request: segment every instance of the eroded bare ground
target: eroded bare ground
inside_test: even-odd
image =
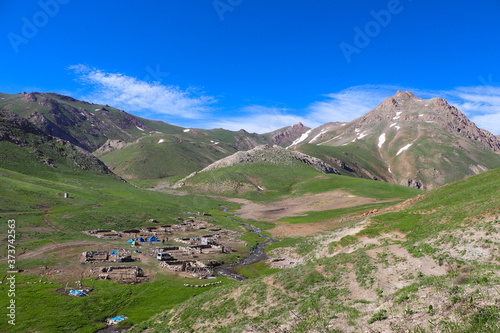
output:
[[[360,236],[358,233],[365,228],[371,218],[367,217],[354,226],[318,235],[312,238],[316,246],[312,253],[306,256],[299,256],[293,247],[275,249],[269,253],[271,267],[277,268],[287,268],[306,263],[310,259],[332,258],[340,254],[353,254],[360,251],[368,256],[373,268],[369,276],[371,283],[364,285],[359,284],[355,261],[338,267],[346,272],[338,286],[349,290],[344,301],[359,310],[359,316],[356,320],[342,315],[330,321],[330,329],[340,329],[344,332],[411,332],[418,327],[430,332],[438,332],[444,327],[437,324],[443,320],[457,322],[476,310],[495,303],[500,298],[500,288],[492,286],[469,285],[465,282],[475,278],[483,278],[484,274],[477,264],[499,261],[500,231],[490,226],[470,226],[453,232],[445,231],[424,242],[437,250],[433,256],[425,255],[416,257],[400,244],[406,240],[406,235],[398,231],[383,233],[375,237]],[[455,271],[456,277],[439,283],[435,286],[422,286],[408,296],[394,294],[398,291],[415,283],[421,277],[442,276]],[[368,324],[370,317],[381,310],[387,310],[388,319]],[[345,236],[354,236],[356,240],[351,245],[341,246],[337,243]],[[438,259],[442,253],[449,255],[449,259],[442,262]],[[323,275],[323,268],[321,264],[316,264],[316,271]],[[489,273],[488,278],[493,279],[499,273]],[[460,259],[464,264],[448,264]],[[456,288],[461,291],[454,296],[452,289]],[[279,288],[268,279],[263,281]],[[456,303],[449,301],[453,296],[457,299]],[[283,260],[273,262],[276,257]],[[465,307],[463,299],[468,301]]]
[[[353,207],[366,204],[395,201],[395,200],[382,201],[370,198],[355,196],[341,190],[337,190],[322,193],[306,195],[298,197],[291,197],[283,200],[265,204],[259,203],[254,203],[250,201],[242,199],[230,199],[233,201],[243,204],[241,208],[235,213],[244,219],[251,219],[263,221],[273,221],[278,220],[284,217],[299,215],[309,211],[318,211],[329,210]]]
[[[374,268],[369,277],[371,282],[364,285],[359,284],[355,261],[342,264],[337,269],[344,269],[346,274],[342,276],[337,287],[348,289],[344,302],[356,308],[359,312],[359,317],[355,320],[347,315],[342,315],[330,321],[329,329],[339,329],[343,332],[412,332],[418,327],[430,332],[439,332],[443,327],[437,324],[442,320],[458,322],[476,309],[493,304],[500,298],[500,288],[493,286],[468,285],[464,282],[472,276],[483,277],[481,270],[476,271],[476,263],[480,262],[484,263],[499,260],[497,249],[500,244],[500,233],[475,227],[465,228],[451,236],[451,232],[442,232],[436,237],[426,242],[444,253],[449,253],[452,258],[460,259],[467,263],[460,265],[441,262],[435,257],[425,255],[416,257],[400,244],[406,239],[405,234],[397,231],[381,234],[375,237],[368,237],[357,235],[369,222],[368,218],[353,227],[316,236],[314,240],[317,244],[314,251],[306,257],[299,256],[293,247],[275,249],[269,253],[271,265],[276,268],[288,268],[295,265],[287,265],[291,261],[298,265],[302,264],[313,258],[334,257],[343,253],[353,253],[361,251],[367,255]],[[452,272],[457,272],[457,277],[433,286],[422,286],[407,296],[394,293],[415,283],[419,277],[442,276]],[[356,237],[356,242],[347,246],[328,246],[348,235]],[[388,319],[368,324],[370,317],[381,310],[387,310]],[[455,298],[468,301],[465,307],[463,301],[451,302],[453,287],[460,291]],[[277,288],[282,287],[268,277],[262,281]],[[315,268],[317,272],[328,277],[321,264],[316,264]],[[279,257],[285,260],[275,262],[271,259]]]

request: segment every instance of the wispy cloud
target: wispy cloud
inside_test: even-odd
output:
[[[460,110],[480,128],[485,129],[495,134],[500,134],[500,87],[495,86],[481,85],[483,86],[460,87],[447,91],[441,92],[441,97],[447,99],[450,104],[455,106]]]
[[[308,112],[307,119],[313,122],[325,123],[338,121],[343,122],[351,121],[361,116],[374,108],[386,98],[394,94],[400,88],[395,86],[385,85],[376,86],[374,85],[363,85],[353,87],[334,93],[326,94],[324,100],[315,102],[310,105],[306,111]]]
[[[214,120],[209,123],[214,127],[219,127],[231,130],[235,130],[244,129],[249,132],[262,133],[272,132],[272,131],[301,122],[307,122],[309,126],[319,126],[321,123],[314,122],[310,122],[309,119],[293,114],[291,110],[282,108],[270,107],[258,105],[253,105],[242,108],[238,112],[239,116],[229,117],[225,117],[221,119]]]
[[[386,98],[394,95],[397,90],[410,90],[418,97],[426,99],[440,97],[447,99],[450,104],[457,107],[481,128],[488,130],[495,134],[500,134],[500,87],[491,85],[482,85],[467,87],[459,87],[449,90],[426,90],[394,85],[360,85],[324,95],[304,109],[294,109],[261,105],[250,105],[227,112],[228,108],[217,108],[215,98],[201,94],[195,89],[181,90],[178,86],[147,82],[119,73],[110,73],[83,65],[76,65],[69,68],[77,75],[79,80],[89,86],[90,92],[84,96],[76,96],[93,102],[112,105],[142,116],[157,118],[183,126],[209,128],[223,128],[231,130],[245,129],[250,132],[265,133],[300,122],[309,127],[316,127],[324,123],[337,121],[346,122],[354,120],[373,109]]]
[[[126,111],[175,116],[182,118],[199,118],[205,116],[212,111],[211,106],[215,101],[213,97],[201,95],[196,89],[181,90],[179,87],[172,85],[165,85],[143,81],[133,77],[118,73],[111,73],[80,64],[69,67],[77,76],[80,81],[86,84],[90,85],[91,91],[87,96],[78,96],[96,103],[107,104],[117,107],[122,108]]]

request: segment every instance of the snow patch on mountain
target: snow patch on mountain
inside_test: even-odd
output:
[[[384,132],[382,135],[380,135],[378,143],[378,147],[381,148],[384,143],[386,139],[386,136]]]
[[[320,136],[326,132],[326,130],[324,129],[322,129],[321,132],[314,137],[308,142],[311,143],[312,143],[316,141]]]
[[[307,139],[307,138],[313,129],[310,129],[304,133],[290,145],[287,148],[287,149],[300,143]]]
[[[366,131],[362,131],[364,132],[360,134],[359,133],[357,139],[359,140],[366,136],[366,134],[367,136]]]
[[[396,116],[392,118],[394,119],[393,120],[399,119],[401,114],[403,113],[401,112],[396,112]]]
[[[412,143],[411,143],[409,144],[408,144],[403,147],[397,152],[396,156],[397,156],[402,153],[402,152],[406,150],[412,146]]]

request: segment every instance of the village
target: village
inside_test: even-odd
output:
[[[89,266],[85,271],[85,275],[97,279],[110,280],[122,283],[138,283],[151,281],[150,274],[137,263],[143,263],[156,266],[157,270],[168,272],[189,278],[208,279],[216,279],[214,268],[221,265],[225,254],[238,252],[235,248],[244,245],[240,239],[241,234],[235,231],[219,228],[210,223],[210,215],[197,213],[197,217],[192,215],[189,219],[177,218],[178,223],[165,225],[151,225],[160,223],[154,219],[147,220],[147,226],[120,231],[108,229],[89,230],[82,233],[98,238],[112,241],[108,248],[101,247],[87,250],[80,254],[79,260],[81,264]],[[123,241],[123,245],[117,246],[118,241]]]

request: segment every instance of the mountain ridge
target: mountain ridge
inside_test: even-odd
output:
[[[387,98],[371,111],[348,123],[341,124],[336,128],[324,130],[320,127],[312,131],[309,136],[294,148],[326,161],[331,160],[340,160],[358,175],[362,175],[367,178],[378,179],[416,188],[429,189],[487,170],[500,167],[500,141],[490,132],[480,129],[456,108],[448,104],[444,99],[438,98],[427,100],[416,97],[410,92],[398,91],[395,95]]]
[[[201,173],[222,168],[226,168],[240,164],[245,164],[257,162],[263,162],[272,164],[285,166],[291,164],[290,161],[295,160],[312,167],[318,171],[324,173],[340,174],[337,170],[319,159],[300,152],[289,150],[279,146],[261,145],[247,151],[239,151],[231,155],[217,161],[197,172],[194,172],[175,183],[173,187],[178,188],[184,186],[187,180]]]
[[[371,111],[350,122],[330,122],[315,128],[309,128],[300,123],[262,134],[216,129],[208,130],[175,126],[163,122],[144,119],[106,105],[97,105],[54,93],[26,93],[14,95],[0,94],[0,109],[13,111],[31,122],[47,134],[70,142],[92,152],[106,163],[109,168],[122,177],[139,181],[158,182],[165,178],[188,175],[239,151],[247,151],[264,144],[277,145],[299,151],[325,161],[345,175],[386,181],[422,189],[429,189],[500,166],[500,139],[487,131],[479,128],[456,108],[450,105],[443,98],[422,99],[409,92],[398,91],[392,96],[387,98]]]

